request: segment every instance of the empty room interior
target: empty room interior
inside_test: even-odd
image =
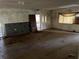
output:
[[[0,59],[79,59],[79,1],[77,0],[0,0]]]

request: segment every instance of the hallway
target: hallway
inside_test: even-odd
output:
[[[26,35],[16,37],[12,37],[4,39],[4,41],[2,40],[0,40],[0,59],[78,59],[79,52],[78,48],[79,50],[79,34],[77,33],[62,32],[48,31],[42,31],[44,32],[33,33]]]

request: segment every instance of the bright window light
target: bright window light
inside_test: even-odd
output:
[[[47,23],[47,16],[45,16],[45,23]]]
[[[76,14],[76,17],[79,17],[79,14]]]
[[[36,14],[36,22],[40,22],[40,15],[38,14]]]
[[[75,19],[75,16],[71,14],[68,14],[64,15],[59,15],[59,23],[71,24],[73,24]]]
[[[36,14],[36,20],[37,30],[40,30],[41,29],[40,22],[40,14]]]

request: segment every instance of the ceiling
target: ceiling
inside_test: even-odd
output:
[[[77,5],[78,7],[79,1],[79,0],[0,0],[0,8],[20,8],[33,9],[37,9],[48,8],[46,9],[51,8],[64,7],[65,6],[66,8],[68,5],[71,7],[75,5]],[[67,6],[66,6],[66,5],[67,5]]]

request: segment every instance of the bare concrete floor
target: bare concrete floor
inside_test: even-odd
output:
[[[35,33],[33,33],[26,35],[16,37],[12,37],[4,39],[1,39],[0,42],[0,59],[78,59],[78,54],[79,50],[78,52],[79,47],[78,49],[79,45],[79,34],[77,33],[62,32],[51,31],[49,30],[50,31],[46,31]]]

